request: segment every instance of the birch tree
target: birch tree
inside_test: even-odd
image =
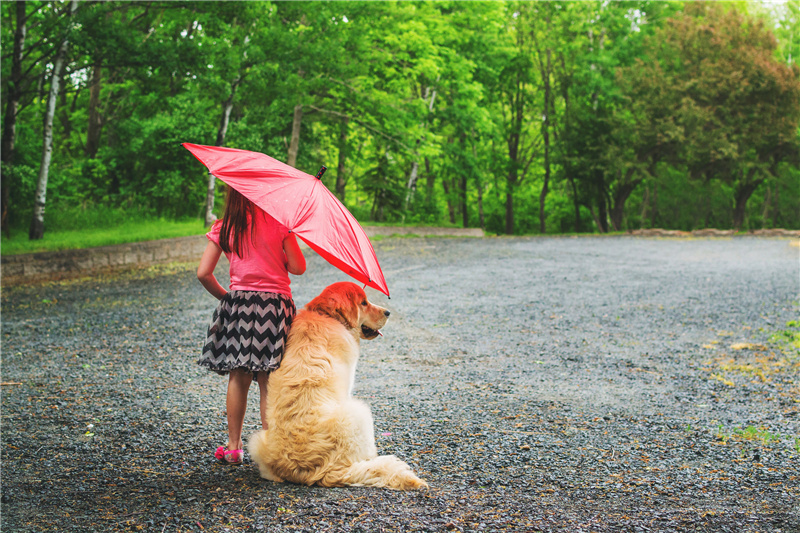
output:
[[[78,6],[77,0],[71,0],[65,15],[68,19],[65,32],[54,62],[50,88],[45,112],[42,155],[34,202],[34,209],[29,231],[29,240],[40,240],[44,234],[44,220],[48,175],[52,156],[53,140],[53,123],[55,112],[55,107],[59,91],[62,71],[64,67],[69,46],[69,39],[73,24],[73,16]]]

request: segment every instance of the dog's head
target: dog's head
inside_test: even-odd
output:
[[[375,305],[369,302],[363,289],[351,282],[340,282],[331,285],[324,289],[322,293],[305,306],[306,310],[330,316],[338,320],[349,329],[357,331],[359,336],[364,339],[374,339],[380,334],[379,329],[385,325],[390,312],[384,308]]]

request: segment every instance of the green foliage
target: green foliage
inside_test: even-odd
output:
[[[174,219],[202,217],[208,179],[204,169],[179,143],[216,144],[226,103],[232,104],[224,145],[259,151],[287,161],[296,105],[302,109],[297,167],[313,175],[322,164],[329,168],[324,181],[361,221],[482,226],[491,233],[584,232],[660,227],[686,230],[706,227],[754,229],[769,227],[800,228],[800,141],[800,75],[796,29],[798,3],[794,0],[779,5],[636,1],[614,2],[119,2],[81,3],[74,17],[81,30],[72,36],[54,123],[54,147],[47,193],[46,226],[51,229],[90,210]],[[29,0],[25,5],[28,22],[19,79],[12,76],[17,4],[1,2],[3,150],[2,187],[8,201],[4,230],[18,233],[28,226],[42,153],[42,119],[56,42],[66,23],[64,3]],[[5,144],[14,117],[17,135],[12,149]],[[19,112],[10,115],[8,105],[17,98]]]

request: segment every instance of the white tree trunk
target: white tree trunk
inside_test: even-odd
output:
[[[223,112],[216,140],[216,146],[223,146],[228,128],[236,91],[241,80],[241,73],[231,84],[231,93],[228,99],[224,103]],[[217,219],[213,212],[215,200],[216,177],[209,173],[204,221],[206,226],[211,226]]]
[[[403,223],[412,195],[416,189],[416,185],[418,177],[418,171],[419,165],[417,159],[419,154],[415,152],[415,159],[412,164],[412,167],[407,184],[407,191],[404,203],[404,209],[402,219]],[[429,87],[426,90],[425,99],[430,95],[428,106],[429,112],[432,113],[436,96],[436,90]],[[422,139],[417,140],[417,147],[422,140]],[[427,124],[427,119],[423,125],[423,129]]]
[[[63,69],[69,44],[69,34],[72,28],[72,21],[70,21],[64,37],[55,59],[46,109],[44,124],[43,149],[35,196],[34,210],[29,231],[29,240],[35,240],[42,239],[44,232],[44,217],[46,201],[46,190],[52,153],[53,137],[53,124],[56,102],[60,88],[61,73]],[[71,18],[78,6],[77,0],[71,0],[68,16]]]
[[[303,112],[303,104],[297,104],[294,109],[292,131],[288,154],[287,164],[293,167],[296,166],[297,157],[299,149],[300,132]]]
[[[407,184],[407,193],[405,199],[404,206],[404,210],[407,210],[411,195],[415,191],[416,187],[416,183],[418,178],[418,163],[416,160],[412,163],[412,167]],[[403,217],[405,217],[405,212],[404,212]]]

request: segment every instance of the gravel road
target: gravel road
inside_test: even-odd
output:
[[[216,464],[212,452],[226,437],[224,405],[225,380],[195,365],[215,302],[194,278],[194,265],[176,265],[64,283],[2,289],[2,496],[0,529],[4,532],[143,531],[261,531],[400,532],[415,531],[614,532],[619,531],[800,532],[800,349],[787,342],[800,328],[800,245],[789,238],[669,239],[624,237],[571,238],[390,238],[375,244],[393,298],[368,290],[371,299],[393,311],[382,338],[363,342],[355,394],[372,406],[378,452],[397,454],[430,483],[430,490],[404,493],[364,488],[324,489],[266,482],[248,458],[240,468]],[[309,251],[308,273],[292,282],[298,308],[343,275]],[[257,387],[252,387],[245,434],[257,429]]]

